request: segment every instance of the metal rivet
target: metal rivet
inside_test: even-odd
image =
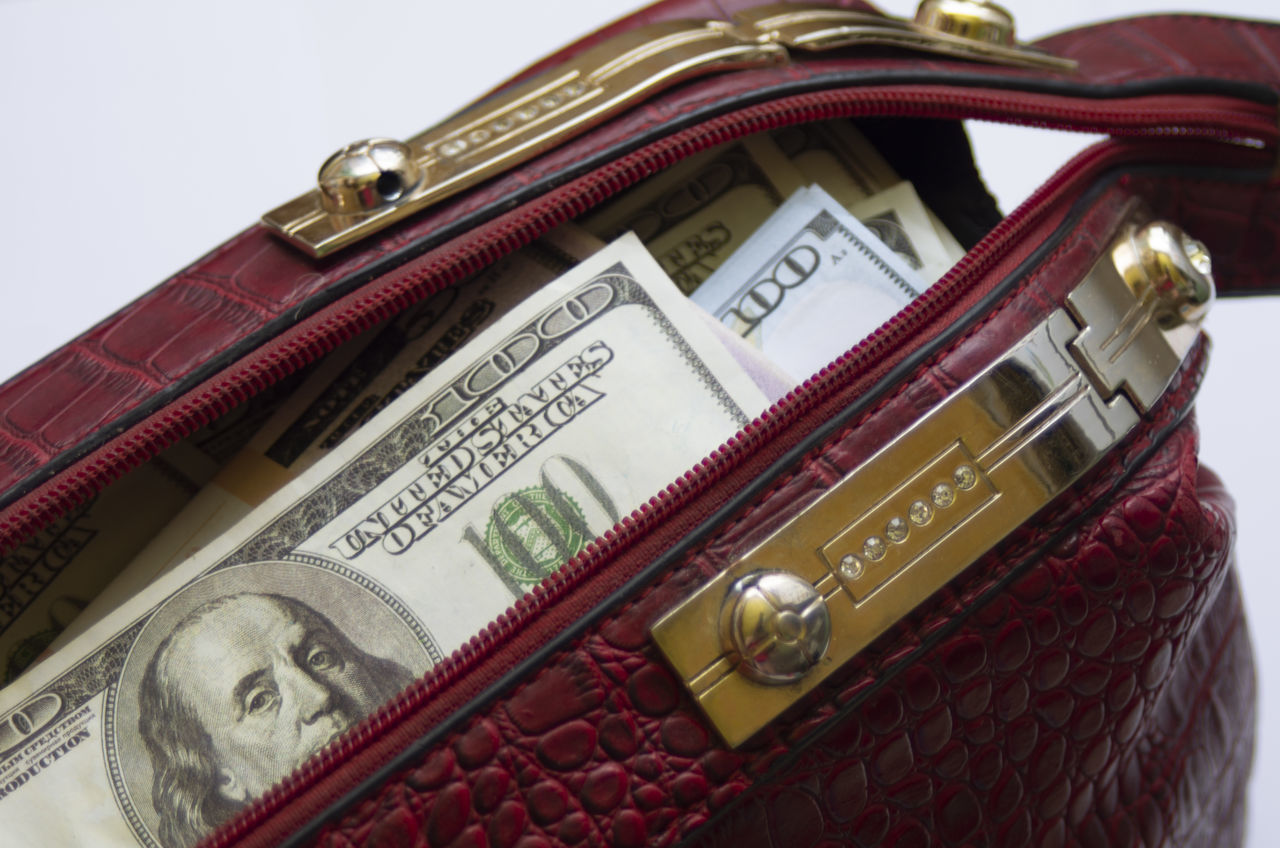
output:
[[[728,634],[732,648],[740,658],[742,671],[758,681],[774,684],[788,683],[798,679],[818,664],[828,649],[831,629],[830,615],[825,600],[809,582],[791,573],[782,571],[765,571],[748,575],[733,585],[728,596]]]
[[[350,214],[372,211],[392,204],[413,190],[421,180],[422,172],[409,147],[402,142],[390,139],[380,138],[364,140],[351,144],[329,157],[318,172],[318,183],[326,210],[337,213]]]
[[[1133,232],[1129,239],[1123,240],[1113,251],[1113,261],[1139,302],[1145,304],[1161,328],[1169,329],[1202,319],[1215,294],[1211,258],[1205,246],[1174,225],[1164,221],[1154,221]]]
[[[1014,19],[1009,11],[994,3],[983,0],[924,0],[918,6],[915,18],[916,25],[941,33],[973,41],[1011,46],[1016,43]]]

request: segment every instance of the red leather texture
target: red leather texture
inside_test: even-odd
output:
[[[1084,486],[877,643],[838,677],[738,753],[723,749],[646,637],[647,627],[671,598],[671,586],[650,590],[387,783],[315,841],[326,846],[563,845],[667,845],[713,822],[697,844],[750,846],[1031,844],[1226,845],[1239,843],[1238,793],[1251,757],[1253,694],[1250,659],[1234,583],[1226,584],[1231,523],[1229,502],[1216,485],[1197,486],[1194,427],[1183,423],[1118,491],[1111,492],[1113,478],[1145,443],[1140,437],[1106,463]],[[1101,502],[1108,507],[1060,540],[1007,590],[967,619],[963,614],[1025,555],[1062,527],[1063,518]],[[1197,361],[1156,416],[1156,426],[1167,425],[1195,387]],[[843,463],[835,449],[812,461],[801,477],[816,486]],[[900,675],[890,669],[924,643],[933,643]],[[741,796],[743,803],[717,825],[713,818]],[[808,746],[800,743],[834,717],[834,724]],[[718,558],[717,542],[700,556]],[[841,708],[869,693],[853,710]]]
[[[1084,531],[1073,532],[1011,587],[829,729],[790,762],[794,744],[876,681],[871,662],[850,670],[819,702],[794,711],[783,729],[738,754],[723,751],[653,650],[635,638],[650,610],[638,604],[405,772],[315,842],[325,846],[495,846],[671,844],[744,795],[743,803],[693,844],[713,846],[925,845],[1240,845],[1240,790],[1251,758],[1253,698],[1250,655],[1236,587],[1225,569],[1230,510],[1218,488],[1197,491],[1194,428],[1183,426]],[[999,569],[993,567],[869,652],[891,658],[948,624]]]
[[[688,114],[760,92],[770,85],[791,85],[833,71],[963,73],[1014,86],[1061,78],[1033,71],[981,67],[961,62],[877,56],[866,58],[822,58],[779,69],[718,77],[685,87],[505,177],[492,182],[355,250],[326,261],[312,261],[253,226],[94,328],[0,387],[0,490],[8,500],[31,489],[42,470],[55,461],[62,466],[94,449],[94,435],[121,429],[160,392],[190,388],[225,356],[248,355],[266,340],[267,328],[311,308],[329,291],[406,246],[443,231],[462,216],[486,213],[507,197],[542,178],[575,167],[585,159]],[[1280,89],[1280,29],[1267,24],[1156,18],[1104,25],[1058,36],[1045,44],[1082,62],[1081,71],[1068,82],[1083,87],[1174,77],[1204,77],[1226,81],[1249,80]],[[649,7],[637,21],[694,15],[723,16],[747,0],[715,4],[670,2]],[[43,490],[0,512],[0,527],[33,527],[31,514],[50,493]],[[96,487],[93,477],[121,473],[117,464],[112,471],[91,470],[58,483],[81,499]],[[130,452],[152,452],[182,434],[175,425],[157,429],[146,448],[133,447]],[[1207,45],[1201,31],[1212,25],[1220,47]],[[207,395],[201,400],[226,405],[235,399]],[[1243,112],[1268,110],[1240,101]],[[990,100],[997,112],[1001,94]]]
[[[1204,349],[1199,349],[1148,423],[1076,488],[850,664],[839,678],[776,722],[749,748],[734,754],[722,748],[647,640],[647,627],[676,601],[748,549],[993,359],[1055,307],[1101,251],[1126,205],[1127,193],[1115,187],[1099,196],[1066,238],[985,318],[869,411],[845,428],[635,599],[470,721],[361,802],[319,839],[320,844],[473,844],[538,837],[525,844],[626,844],[641,837],[659,845],[689,835],[754,784],[784,797],[782,806],[812,820],[813,798],[851,764],[847,758],[804,773],[775,772],[821,724],[879,685],[896,694],[901,708],[879,713],[877,695],[840,716],[838,726],[874,747],[896,740],[867,780],[865,811],[827,823],[848,839],[855,819],[883,836],[919,821],[958,833],[952,813],[988,834],[1082,835],[1099,826],[1122,842],[1125,815],[1142,822],[1154,814],[1136,805],[1131,790],[1162,793],[1154,810],[1170,846],[1203,844],[1181,838],[1208,817],[1232,814],[1209,803],[1172,804],[1160,779],[1142,769],[1148,755],[1182,767],[1190,789],[1202,788],[1198,749],[1229,750],[1218,785],[1244,781],[1250,760],[1253,700],[1249,655],[1240,635],[1197,635],[1226,578],[1231,527],[1225,498],[1213,483],[1197,491],[1193,429],[1183,424],[1117,492],[1116,482],[1188,406],[1200,378]],[[369,775],[365,754],[383,760],[473,698],[478,684],[468,679],[435,695],[418,716],[403,711],[384,723],[368,751],[347,749],[327,773],[275,799],[274,812],[255,809],[224,831],[222,845],[272,845]],[[971,618],[964,615],[1030,553],[1082,517],[1081,529],[1068,533],[1005,594]],[[955,743],[934,751],[907,732],[907,715],[946,713]],[[1229,667],[1213,668],[1229,680],[1229,697],[1209,699],[1209,677],[1192,646],[1204,639],[1212,651],[1230,644]],[[993,746],[999,780],[973,796],[956,794],[971,777],[970,759]],[[1195,715],[1223,708],[1222,744],[1211,739],[1218,720],[1172,728],[1155,719],[1189,700]],[[933,674],[937,695],[911,700],[916,677],[894,667],[907,659]],[[903,761],[925,757],[929,784],[898,772]],[[671,543],[690,526],[683,516],[651,534]],[[1025,817],[1012,824],[1002,806],[1014,790]],[[534,622],[527,641],[541,643],[556,625]],[[1149,753],[1171,733],[1187,739],[1161,754]],[[1059,761],[1064,780],[1040,780]],[[1079,811],[1107,810],[1101,825]],[[1018,622],[1026,638],[1001,636]],[[484,757],[465,754],[474,737]],[[1195,682],[1169,690],[1173,677]],[[619,790],[617,763],[629,777]],[[509,669],[518,655],[494,660]],[[609,565],[628,575],[626,559]],[[652,562],[653,547],[634,557]],[[494,680],[483,666],[473,676]]]
[[[1251,764],[1254,687],[1238,592],[1228,570],[1232,530],[1229,499],[1196,464],[1194,424],[1184,419],[1205,365],[1201,345],[1144,424],[1081,482],[737,753],[724,749],[647,639],[656,617],[814,499],[1044,318],[1099,254],[1131,190],[1211,243],[1226,289],[1257,290],[1273,285],[1280,195],[1256,166],[1274,155],[1223,144],[1221,161],[1238,169],[1218,180],[1134,176],[1095,197],[1060,246],[982,319],[861,416],[830,436],[703,544],[493,703],[468,713],[460,726],[325,827],[314,842],[330,846],[499,846],[672,844],[686,839],[708,845],[1232,845],[1241,842],[1240,791]],[[692,83],[335,259],[313,262],[253,227],[0,388],[0,491],[11,490],[57,462],[86,455],[96,434],[113,433],[162,393],[176,396],[166,410],[230,402],[217,374],[278,357],[283,338],[312,326],[289,323],[391,266],[394,253],[433,239],[442,253],[487,259],[516,247],[498,215],[510,197],[677,123],[704,122],[771,89],[799,91],[837,73],[931,72],[982,77],[981,98],[932,117],[1009,114],[1081,128],[1080,119],[1056,117],[1088,97],[1013,90],[1054,82],[1097,96],[1109,86],[1169,79],[1249,81],[1280,90],[1280,28],[1262,24],[1158,18],[1056,36],[1045,45],[1083,63],[1074,77],[893,56],[831,57]],[[487,674],[447,685],[436,702],[386,717],[374,742],[336,754],[331,768],[269,811],[253,810],[214,839],[245,846],[275,844],[495,679]],[[656,558],[756,473],[866,390],[851,383],[819,406],[797,413],[795,432],[771,434],[691,510],[668,520],[615,563],[625,578]],[[1204,92],[1196,82],[1185,119],[1186,135],[1216,137],[1218,123],[1238,114],[1275,150],[1274,106]],[[593,601],[586,587],[552,619],[535,623],[492,662],[504,672]],[[687,15],[723,16],[748,1],[690,2],[652,6],[636,21]],[[100,482],[89,458],[44,486],[89,489]],[[1117,132],[1139,132],[1154,97],[1128,91],[1117,107],[1135,117]],[[607,196],[612,165],[600,166],[595,190],[575,199],[580,211]],[[991,286],[1038,245],[1030,241],[986,274]],[[928,95],[940,86],[881,82],[883,90]],[[0,512],[0,527],[43,495],[42,490]],[[157,443],[180,435],[181,424],[166,423],[153,434]],[[596,603],[620,579],[613,573],[594,586]],[[1205,50],[1205,26],[1226,46]]]

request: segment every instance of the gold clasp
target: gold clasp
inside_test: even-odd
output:
[[[743,10],[733,21],[670,21],[644,26],[616,36],[551,69],[408,140],[372,139],[352,144],[330,157],[321,168],[318,188],[263,215],[263,224],[316,258],[325,256],[521,163],[673,85],[710,73],[788,63],[788,48],[811,51],[876,44],[980,61],[1061,70],[1073,70],[1074,64],[1013,42],[1011,21],[1007,39],[996,42],[952,24],[961,18],[926,15],[923,24],[825,6],[778,4]],[[991,7],[976,0],[948,0],[950,7]]]
[[[1170,384],[1194,338],[1213,290],[1206,251],[1171,224],[1124,225],[1112,248],[1068,296],[1069,309],[1058,309],[998,360],[652,626],[654,640],[728,745],[738,746],[989,550],[1075,481],[1118,444]],[[763,677],[732,630],[725,631],[726,605],[738,604],[734,590],[757,573],[786,574],[821,599],[829,630],[822,655],[811,658],[803,673],[783,680]]]

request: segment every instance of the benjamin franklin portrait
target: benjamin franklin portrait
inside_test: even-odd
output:
[[[379,639],[387,621],[354,635],[386,657],[361,647],[343,629],[354,630],[349,613],[340,627],[330,616],[290,592],[240,590],[212,597],[178,614],[136,677],[136,730],[150,768],[135,777],[137,795],[147,793],[154,812],[153,833],[166,848],[184,848],[195,843],[286,776],[346,730],[407,687],[421,670],[422,657],[403,652],[404,633],[397,639]]]

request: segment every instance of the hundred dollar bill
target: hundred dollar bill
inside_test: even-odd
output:
[[[756,136],[700,153],[637,186],[579,222],[585,230],[605,239],[630,231],[636,234],[683,293],[691,293],[792,194],[807,182],[767,136]]]
[[[30,538],[0,560],[0,685],[10,682],[27,668],[163,525],[198,491],[200,484],[209,478],[170,462],[160,457],[128,474],[107,491],[92,498]],[[137,510],[140,503],[152,505],[146,510]]]
[[[570,233],[529,245],[462,285],[447,289],[411,308],[386,326],[372,329],[328,356],[268,419],[261,421],[248,443],[165,525],[150,527],[151,541],[134,549],[135,556],[48,647],[55,651],[152,582],[155,578],[211,542],[285,484],[304,472],[414,385],[434,367],[527,297],[576,263],[578,257],[568,255],[564,249],[587,250],[595,247],[581,235]]]
[[[637,241],[626,237],[530,297],[389,405],[383,413],[229,531],[0,693],[0,832],[14,845],[190,845],[496,618],[522,594],[742,427],[766,401]]]
[[[162,528],[207,484],[227,458],[246,443],[253,430],[298,382],[290,378],[258,396],[218,422],[208,425],[139,467],[0,558],[0,686],[7,684],[32,664],[68,630],[75,628],[86,608],[133,560],[158,530]]]
[[[811,186],[795,194],[761,228],[690,297],[719,320],[761,348],[767,357],[796,378],[812,374],[862,339],[926,288],[919,275],[820,187]]]
[[[931,283],[942,277],[964,253],[957,244],[951,249],[939,234],[938,228],[947,231],[940,222],[935,226],[927,209],[910,183],[904,181],[848,207],[849,211],[925,280]]]
[[[874,146],[849,122],[833,121],[795,126],[773,131],[772,137],[787,158],[801,173],[807,183],[818,184],[840,204],[869,226],[897,251],[891,236],[870,223],[869,219],[883,222],[881,227],[903,229],[917,243],[929,242],[920,251],[918,268],[926,281],[935,281],[966,252],[939,218],[921,202],[913,187],[899,176]]]
[[[838,203],[848,209],[854,204],[899,183],[901,179],[876,148],[848,121],[830,121],[792,126],[774,131],[771,138],[785,157],[801,174],[805,184],[820,184]]]
[[[381,329],[372,330],[330,355],[257,431],[246,447],[175,516],[48,646],[55,651],[165,572],[209,543],[291,479],[302,473],[424,376],[437,363],[546,282],[604,247],[604,243],[574,225],[563,225],[472,280],[434,296]],[[758,351],[698,309],[722,344],[772,402],[792,388],[795,382]]]

